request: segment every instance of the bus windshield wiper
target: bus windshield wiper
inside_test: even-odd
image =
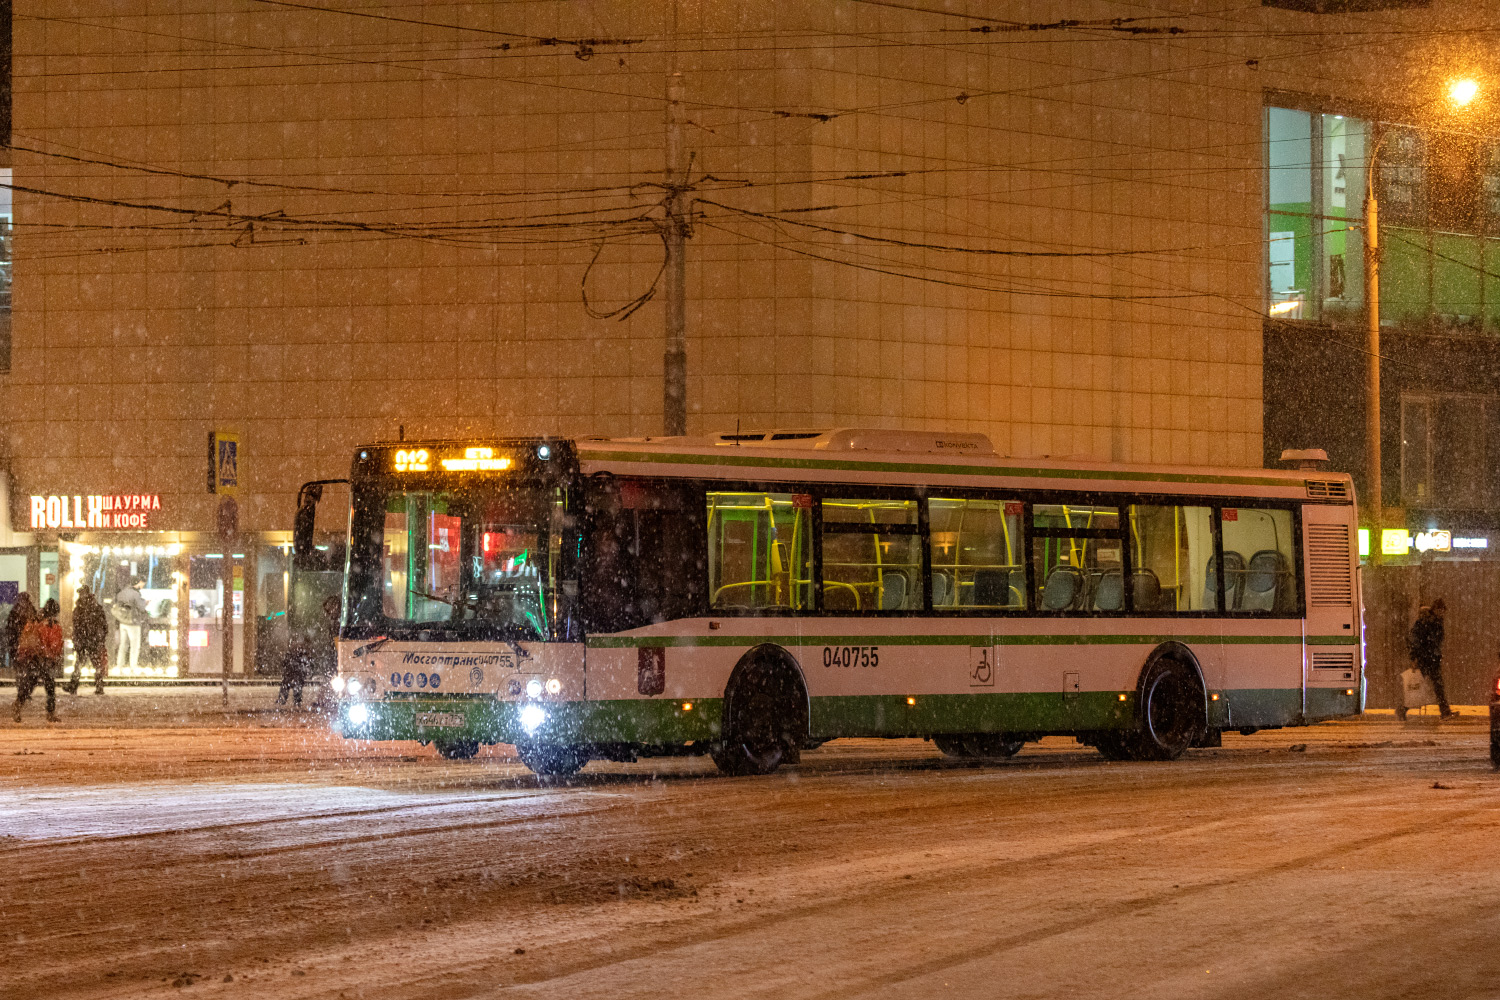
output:
[[[531,654],[514,639],[503,635],[500,641],[506,643],[517,656],[518,662],[523,659],[532,659]],[[439,602],[455,608],[460,606],[458,602],[449,600],[415,588],[409,588],[410,592],[419,596]]]
[[[381,636],[374,639],[368,643],[355,649],[352,654],[352,658],[359,658],[363,656],[368,652],[374,652],[391,641],[391,637]]]

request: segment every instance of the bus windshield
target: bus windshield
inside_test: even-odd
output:
[[[482,485],[416,490],[397,485],[362,498],[356,505],[350,578],[350,627],[367,626],[388,631],[431,630],[473,638],[543,639],[558,635],[571,611],[571,565],[564,571],[564,535],[568,533],[562,489]]]

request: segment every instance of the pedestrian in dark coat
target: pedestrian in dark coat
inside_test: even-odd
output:
[[[15,683],[17,694],[13,709],[13,720],[20,723],[22,706],[29,700],[36,685],[39,681],[46,690],[46,716],[48,722],[57,722],[55,672],[60,667],[63,649],[62,629],[58,621],[59,608],[56,600],[49,598],[38,617],[28,624],[18,645]]]
[[[1442,648],[1444,637],[1445,600],[1438,598],[1429,606],[1422,608],[1408,635],[1408,651],[1415,666],[1431,682],[1439,705],[1441,718],[1451,718],[1454,714],[1447,700],[1442,675]],[[1398,713],[1398,717],[1405,718],[1404,706]]]
[[[37,618],[37,610],[28,592],[21,592],[11,609],[6,621],[5,640],[6,663],[14,668],[17,664],[17,648],[26,626]]]
[[[103,695],[108,666],[106,647],[108,628],[108,619],[102,606],[94,596],[87,585],[81,587],[74,606],[72,630],[75,655],[74,673],[66,689],[71,695],[77,692],[85,664],[92,664],[94,671],[94,685],[96,695]]]

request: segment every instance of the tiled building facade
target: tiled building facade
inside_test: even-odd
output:
[[[140,494],[160,497],[160,543],[208,550],[216,499],[205,491],[205,437],[216,428],[238,431],[243,449],[242,525],[275,548],[301,481],[341,475],[357,442],[407,435],[660,433],[662,422],[663,297],[660,293],[669,73],[681,73],[680,134],[690,169],[687,298],[689,432],[773,426],[863,425],[984,431],[1004,454],[1246,467],[1262,464],[1267,94],[1293,92],[1368,102],[1427,87],[1433,47],[1387,31],[1470,10],[1450,1],[1417,11],[1327,14],[1193,2],[1028,4],[1020,25],[978,0],[905,4],[594,0],[366,7],[128,0],[102,9],[78,0],[21,0],[14,18],[15,343],[0,389],[16,517],[30,495]],[[265,611],[270,577],[256,563],[245,575],[254,615]],[[1359,46],[1329,44],[1350,26],[1367,29]],[[657,288],[624,319],[598,318]]]

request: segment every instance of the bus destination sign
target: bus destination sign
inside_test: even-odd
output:
[[[430,472],[435,468],[450,472],[492,471],[497,472],[508,471],[514,467],[514,458],[509,455],[496,453],[495,449],[485,446],[449,450],[417,447],[392,451],[392,471],[413,473]]]

